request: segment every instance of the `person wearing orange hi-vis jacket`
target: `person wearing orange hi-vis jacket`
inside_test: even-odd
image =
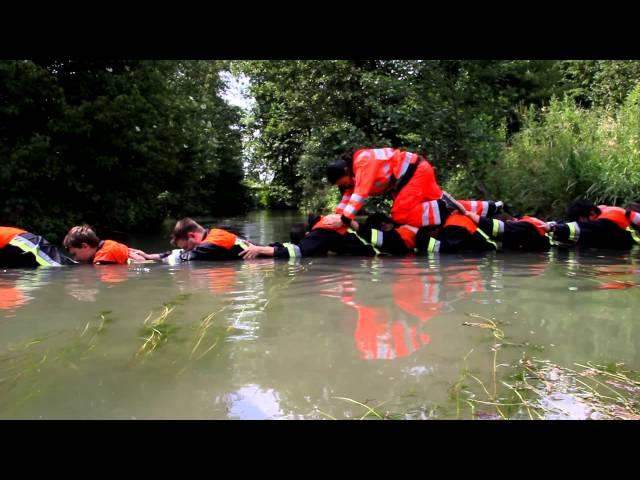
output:
[[[444,221],[437,204],[438,199],[445,201],[451,210],[457,210],[462,213],[467,210],[448,193],[442,191],[436,180],[433,168],[425,158],[415,153],[392,148],[368,148],[356,150],[352,155],[350,152],[342,155],[328,166],[326,173],[329,183],[339,186],[343,197],[334,212],[343,216],[343,222],[347,225],[352,221],[370,196],[391,192],[394,202],[391,211],[391,216],[394,222],[416,227],[441,225]]]
[[[588,200],[576,200],[570,206],[567,213],[568,223],[550,223],[554,241],[564,244],[573,244],[587,248],[599,248],[626,249],[636,245],[640,245],[640,236],[637,231],[640,221],[640,217],[634,209],[603,205],[596,205]]]

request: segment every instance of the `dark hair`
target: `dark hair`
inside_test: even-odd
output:
[[[353,151],[348,151],[341,154],[332,162],[327,166],[326,173],[328,182],[333,185],[341,178],[346,175],[350,175],[353,170]]]
[[[308,229],[308,225],[303,223],[299,223],[291,226],[289,235],[291,243],[298,245],[305,236]]]
[[[577,221],[581,217],[589,217],[591,213],[600,214],[601,210],[591,201],[586,199],[578,199],[573,202],[569,207],[567,211],[567,219],[570,221]]]
[[[315,224],[321,220],[322,216],[318,214],[314,213],[312,213],[308,215],[307,222],[307,230],[308,230],[312,229],[315,225]]]
[[[627,204],[626,209],[632,211],[636,212],[640,212],[640,201],[632,201]]]
[[[204,228],[192,219],[187,217],[182,219],[178,220],[171,234],[170,239],[171,244],[174,246],[177,240],[186,240],[188,237],[188,233],[193,232],[203,232],[206,230]]]
[[[516,220],[517,218],[511,214],[506,212],[507,211],[503,211],[492,216],[494,217],[491,218],[505,222],[513,220]]]
[[[380,230],[383,223],[389,223],[395,225],[395,224],[391,217],[381,212],[376,212],[369,215],[365,221],[365,224],[370,227],[375,229]]]
[[[99,238],[89,225],[84,224],[80,226],[75,226],[70,229],[63,241],[63,245],[67,250],[71,247],[76,248],[80,248],[83,242],[92,247],[98,247],[100,240]]]

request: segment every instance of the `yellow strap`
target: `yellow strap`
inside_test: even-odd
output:
[[[376,254],[377,255],[379,255],[381,252],[373,245],[365,240],[356,233],[353,229],[349,228],[348,231],[348,232],[353,234],[364,244],[368,246],[371,246]]]
[[[558,246],[559,245],[557,241],[554,238],[554,232],[546,232],[545,235],[549,240],[550,244],[554,246]]]
[[[496,249],[498,248],[496,243],[490,239],[490,238],[482,229],[478,228],[476,231],[480,233],[485,239],[488,243],[492,244]]]
[[[640,245],[640,237],[633,227],[630,226],[626,228],[630,233],[632,237],[632,238],[636,243]]]

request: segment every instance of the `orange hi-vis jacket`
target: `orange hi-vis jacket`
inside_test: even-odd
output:
[[[0,227],[0,248],[3,248],[11,242],[16,236],[27,232],[21,229],[10,227]]]
[[[413,230],[404,226],[396,227],[396,231],[402,239],[407,248],[412,252],[416,245],[416,232]]]
[[[93,264],[105,263],[126,264],[128,263],[129,249],[126,245],[120,243],[112,240],[105,240],[96,253],[93,260]]]
[[[475,233],[478,227],[470,218],[465,215],[457,213],[452,213],[447,219],[444,224],[444,228],[451,226],[458,226],[463,228],[467,230],[471,234]]]
[[[341,201],[336,209],[336,213],[343,215],[352,220],[362,207],[369,196],[382,194],[393,186],[393,179],[398,180],[405,174],[410,165],[419,160],[419,155],[413,153],[391,148],[381,148],[379,149],[360,149],[355,152],[353,163],[353,172],[355,176],[355,184],[353,190],[344,191]]]
[[[539,219],[534,217],[527,216],[523,216],[517,221],[521,221],[529,223],[533,225],[536,229],[539,235],[544,236],[546,235],[546,232],[544,228],[546,225],[546,223]]]
[[[626,215],[626,210],[620,207],[616,207],[603,205],[599,205],[598,207],[601,211],[601,215],[598,215],[597,220],[604,219],[611,221],[617,225],[620,229],[626,230],[630,225],[630,219]]]
[[[348,226],[342,225],[338,227],[333,226],[327,223],[326,216],[321,216],[320,220],[312,227],[312,230],[320,229],[331,230],[335,231],[340,234],[344,235],[348,232],[349,228]]]
[[[208,233],[206,237],[203,241],[203,243],[210,243],[223,248],[227,249],[231,249],[236,243],[237,235],[222,229],[209,229]]]

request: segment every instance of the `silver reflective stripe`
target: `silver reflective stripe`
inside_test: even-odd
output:
[[[435,200],[430,202],[434,211],[434,225],[440,225],[441,223],[441,219],[438,202]]]
[[[631,212],[630,219],[633,224],[640,225],[640,213],[636,212]]]
[[[429,225],[429,220],[430,202],[427,202],[423,203],[423,208],[422,225],[424,226]]]
[[[480,203],[482,203],[483,210],[483,214],[485,217],[488,213],[489,207],[489,202],[485,201],[484,201]]]
[[[355,207],[353,205],[349,204],[345,209],[344,212],[350,214],[354,214],[355,212]]]
[[[470,208],[471,212],[478,214],[477,210],[478,202],[476,201],[471,201],[471,206]]]
[[[337,209],[343,209],[345,208],[347,204],[346,202],[341,202],[343,203],[338,204]]]
[[[382,246],[383,242],[383,232],[372,228],[371,233],[371,243],[375,245],[376,246]]]
[[[387,159],[387,155],[386,154],[385,149],[374,149],[374,152],[376,159],[380,160],[384,160]]]
[[[436,283],[425,283],[424,286],[425,288],[423,294],[423,303],[437,303],[439,299],[440,285]]]
[[[47,254],[40,250],[38,246],[30,241],[18,235],[11,240],[9,244],[17,247],[26,252],[33,254],[38,264],[44,266],[61,266],[61,264],[57,262],[50,258]]]
[[[405,155],[400,172],[399,173],[399,178],[403,176],[406,172],[410,164],[413,154],[406,152]]]
[[[572,241],[576,242],[579,240],[580,234],[580,228],[577,222],[571,222],[567,224],[567,225],[569,229],[569,240]]]
[[[391,168],[389,164],[385,164],[383,167],[383,171],[384,173],[387,177],[389,176],[391,172]]]
[[[378,338],[377,354],[377,358],[380,359],[391,359],[395,358],[395,356],[392,349],[387,345],[386,345],[385,341]]]
[[[351,197],[351,201],[357,202],[359,203],[363,203],[364,201],[364,200],[368,197],[357,194],[353,194]]]
[[[416,349],[414,345],[412,340],[411,331],[406,322],[402,321],[400,321],[402,328],[404,340],[408,351],[412,354]]]

